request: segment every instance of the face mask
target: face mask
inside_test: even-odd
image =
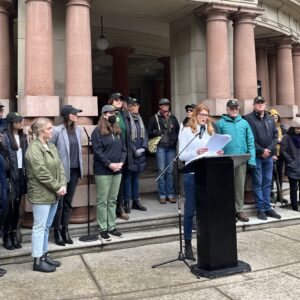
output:
[[[109,123],[114,124],[116,121],[116,117],[117,116],[113,115],[108,117],[108,121]]]

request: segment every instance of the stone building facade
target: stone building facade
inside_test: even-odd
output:
[[[157,107],[157,100],[163,96],[171,99],[173,111],[180,120],[184,118],[184,106],[189,103],[206,102],[209,106],[213,116],[217,117],[224,113],[226,101],[233,96],[240,101],[243,115],[251,111],[253,98],[258,94],[258,82],[262,94],[287,122],[300,110],[300,2],[289,0],[234,0],[230,1],[176,0],[163,0],[156,2],[145,0],[134,1],[118,0],[0,0],[0,101],[10,104],[10,109],[18,109],[27,119],[28,124],[37,116],[57,117],[62,104],[71,104],[84,110],[79,123],[91,132],[100,109],[113,90],[142,99],[142,113],[146,122]],[[86,178],[78,186],[74,204],[73,222],[83,222],[86,218]],[[104,52],[95,48],[100,31],[100,16],[104,17],[103,28],[110,45]],[[87,157],[86,137],[83,141],[85,161]],[[95,189],[93,185],[91,198],[95,200]],[[13,66],[18,65],[17,75]]]

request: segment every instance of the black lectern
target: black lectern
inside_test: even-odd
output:
[[[247,154],[246,155],[222,156],[211,156],[203,157],[193,161],[184,167],[183,173],[195,172],[195,193],[196,197],[195,201],[197,222],[197,264],[192,266],[192,272],[201,277],[214,278],[237,273],[246,272],[251,270],[250,265],[237,259],[236,223],[235,214],[234,173],[234,168],[247,161],[251,155]]]

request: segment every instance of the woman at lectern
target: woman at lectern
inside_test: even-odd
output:
[[[204,104],[201,103],[196,106],[188,123],[187,127],[184,127],[179,136],[179,152],[183,151],[179,158],[187,164],[194,159],[208,151],[206,145],[211,136],[215,133],[215,130],[209,114],[209,108]],[[192,224],[195,213],[195,188],[194,173],[185,173],[184,178],[185,201],[184,206],[184,228],[185,250],[185,259],[195,260],[192,248]],[[216,154],[223,154],[222,150]]]

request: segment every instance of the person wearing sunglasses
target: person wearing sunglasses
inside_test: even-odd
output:
[[[242,118],[239,113],[239,109],[240,105],[236,99],[231,99],[227,102],[226,109],[226,114],[222,115],[221,119],[216,123],[218,133],[222,134],[226,134],[230,135],[232,139],[223,149],[225,154],[226,155],[243,154],[250,153],[251,157],[248,161],[249,168],[256,168],[256,163],[254,137],[252,131],[248,122]],[[244,198],[244,189],[247,167],[246,163],[237,167],[234,171],[235,193],[235,204],[236,218],[242,222],[248,222],[249,220],[248,216],[243,212]]]
[[[180,127],[180,131],[189,124],[188,123],[188,122],[191,116],[193,111],[196,106],[195,104],[189,104],[185,106],[186,115],[185,119],[181,122]]]

